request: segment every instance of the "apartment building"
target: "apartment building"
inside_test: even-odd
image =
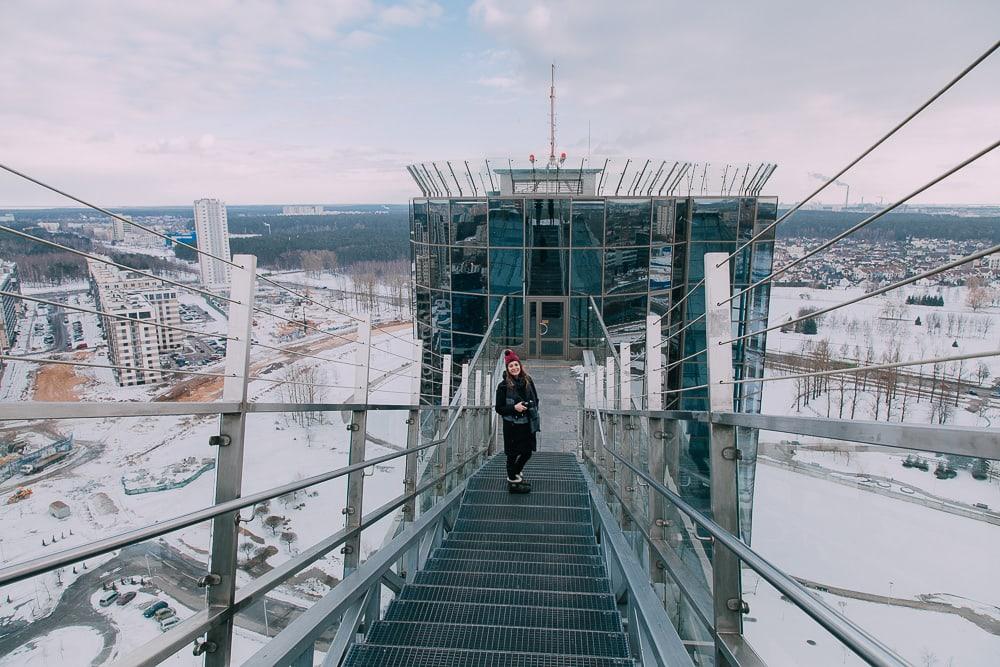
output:
[[[176,290],[162,285],[157,279],[88,260],[92,287],[99,310],[118,317],[102,316],[102,325],[107,339],[109,359],[113,365],[122,367],[114,371],[120,387],[156,383],[163,379],[161,357],[181,346],[181,341],[176,331],[164,328],[158,325],[178,326],[180,322]]]

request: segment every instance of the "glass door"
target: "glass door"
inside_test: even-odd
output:
[[[567,309],[566,298],[530,298],[526,300],[527,314],[525,320],[527,324],[526,339],[528,343],[528,357],[557,358],[564,358],[566,350]]]

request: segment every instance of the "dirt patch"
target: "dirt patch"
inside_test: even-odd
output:
[[[112,499],[105,492],[100,492],[95,494],[92,500],[92,505],[95,512],[101,515],[112,515],[118,513],[118,508]]]
[[[75,367],[58,364],[45,364],[37,371],[34,388],[33,400],[41,402],[75,402],[80,400],[79,388],[86,383],[86,379],[77,375]]]

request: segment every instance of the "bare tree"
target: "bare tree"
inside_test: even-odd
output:
[[[280,517],[276,515],[270,515],[264,519],[264,523],[271,531],[273,536],[277,534],[277,529],[284,524],[284,518]]]
[[[290,553],[291,551],[291,546],[298,540],[296,533],[290,531],[286,531],[281,533],[280,540],[285,543],[287,548]]]

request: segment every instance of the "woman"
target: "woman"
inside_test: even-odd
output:
[[[504,451],[506,455],[507,479],[511,492],[525,492],[530,489],[530,484],[526,482],[520,473],[537,447],[535,432],[539,431],[538,414],[538,397],[534,383],[523,367],[516,353],[510,349],[504,351],[505,373],[496,390],[495,411],[502,416],[503,428]]]

